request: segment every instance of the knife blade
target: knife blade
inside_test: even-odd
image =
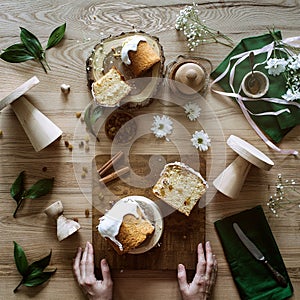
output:
[[[237,223],[233,223],[233,227],[236,233],[243,244],[254,257],[259,261],[263,262],[268,268],[269,269],[280,286],[285,287],[287,286],[287,280],[276,270],[271,266],[263,254],[258,248],[246,235],[241,229]]]

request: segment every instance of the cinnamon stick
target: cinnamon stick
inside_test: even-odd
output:
[[[104,177],[99,180],[100,183],[107,183],[119,177],[124,174],[128,173],[130,170],[130,168],[129,167],[125,167],[123,168],[118,170]]]
[[[100,168],[97,171],[101,177],[107,170],[108,170],[112,167],[114,163],[115,163],[122,157],[124,153],[121,151],[120,151],[117,153],[109,160]]]

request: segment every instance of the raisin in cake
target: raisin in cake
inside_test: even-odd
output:
[[[180,212],[188,216],[189,216],[193,208],[198,201],[205,192],[208,186],[201,174],[185,164],[180,162],[175,162],[166,164],[163,170],[159,179],[152,189],[154,194],[168,204]]]

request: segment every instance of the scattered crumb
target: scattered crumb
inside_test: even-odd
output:
[[[90,213],[89,209],[85,209],[85,214],[86,218],[88,218],[90,214]]]
[[[86,135],[85,138],[85,142],[88,143],[89,141],[89,135]]]
[[[73,146],[70,144],[69,143],[68,148],[71,152],[73,150]]]
[[[70,142],[66,141],[64,142],[66,147],[69,147],[69,143]]]
[[[86,177],[86,173],[84,172],[81,173],[81,178],[85,178]]]
[[[46,166],[42,168],[42,171],[45,172],[47,171],[47,167]]]
[[[85,147],[85,151],[88,152],[89,150],[89,146],[87,144]]]
[[[79,221],[77,217],[75,217],[72,219],[76,222],[78,222]]]
[[[4,136],[3,135],[3,131],[1,129],[0,131],[0,137]]]
[[[100,192],[98,195],[99,200],[102,200],[104,197],[103,193]]]
[[[81,112],[76,112],[76,117],[79,118],[81,117]]]
[[[68,94],[70,91],[70,85],[66,84],[62,84],[61,86],[61,90],[64,94]]]
[[[183,239],[186,240],[187,238],[186,234],[185,236],[184,234]]]
[[[88,168],[86,167],[82,167],[83,172],[88,173]]]
[[[82,140],[79,144],[79,148],[83,148],[84,146],[84,142]]]

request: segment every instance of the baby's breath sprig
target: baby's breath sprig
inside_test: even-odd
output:
[[[182,9],[177,17],[175,24],[175,28],[179,31],[183,31],[183,33],[187,39],[187,45],[190,51],[194,51],[196,47],[200,44],[212,43],[216,42],[233,48],[233,42],[231,38],[222,33],[218,30],[213,29],[209,27],[205,24],[205,20],[201,20],[198,9],[197,8],[197,4],[194,3],[192,6],[187,6],[183,9]]]
[[[286,179],[284,180],[281,174],[278,174],[277,179],[275,186],[276,186],[276,190],[274,194],[270,196],[267,205],[270,211],[277,217],[279,216],[278,214],[279,210],[285,209],[286,210],[293,208],[296,204],[300,209],[300,199],[296,199],[292,198],[292,199],[289,197],[295,194],[300,196],[300,192],[297,189],[297,184],[295,180],[293,179]]]
[[[274,46],[273,57],[268,60],[265,68],[268,69],[268,74],[273,76],[277,76],[282,73],[285,79],[286,83],[286,93],[280,96],[285,100],[290,101],[300,100],[300,48],[286,43],[279,38],[274,29],[272,30],[268,29],[270,34],[274,40]]]

